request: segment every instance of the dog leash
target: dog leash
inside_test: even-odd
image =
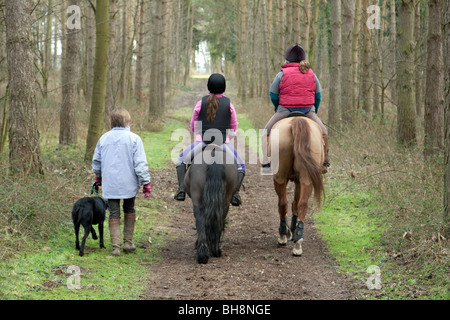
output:
[[[93,193],[95,188],[96,195],[98,196],[98,187],[95,187],[96,182],[94,182],[91,187],[90,192],[91,196]]]

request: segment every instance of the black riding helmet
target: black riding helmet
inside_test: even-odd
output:
[[[210,93],[219,94],[224,93],[226,88],[226,81],[224,76],[220,74],[216,73],[214,73],[209,77],[207,85],[208,89]]]
[[[306,55],[304,50],[300,45],[299,47],[298,43],[287,48],[285,56],[286,60],[290,62],[298,62],[302,61],[306,59]]]

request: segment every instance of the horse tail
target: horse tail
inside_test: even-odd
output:
[[[311,152],[311,130],[306,120],[302,118],[296,118],[292,123],[292,131],[294,142],[294,166],[299,175],[302,170],[308,173],[314,188],[314,196],[317,203],[320,207],[322,195],[324,195],[324,189],[321,169],[319,164],[313,159]]]
[[[220,256],[220,250],[219,246],[220,238],[225,226],[226,203],[225,202],[226,186],[225,165],[214,163],[207,166],[206,171],[206,179],[203,194],[203,204],[201,216],[203,217],[203,226],[199,226],[204,228],[204,234],[199,236],[197,244],[197,259],[199,263],[207,263],[210,250],[213,256]]]

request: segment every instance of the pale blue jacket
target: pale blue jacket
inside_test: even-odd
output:
[[[97,144],[92,161],[92,165],[93,171],[97,177],[102,177],[102,194],[105,199],[129,199],[134,197],[138,194],[140,186],[150,183],[150,177],[147,160],[142,140],[139,136],[131,132],[129,127],[115,127],[110,131],[102,135]]]

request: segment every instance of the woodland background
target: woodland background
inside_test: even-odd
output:
[[[66,173],[65,179],[74,183],[80,169],[63,169],[85,167],[84,161],[89,162],[98,138],[109,128],[108,115],[115,106],[123,106],[132,109],[138,131],[161,132],[171,108],[171,97],[181,90],[189,90],[191,76],[221,72],[235,85],[240,103],[239,112],[250,115],[256,128],[263,128],[273,111],[267,90],[284,61],[284,53],[289,44],[298,43],[305,48],[308,58],[324,89],[319,115],[328,126],[331,138],[331,158],[336,160],[333,166],[347,178],[378,186],[380,192],[397,193],[396,215],[414,208],[420,213],[401,231],[403,243],[413,233],[416,241],[430,241],[433,245],[414,257],[431,255],[448,262],[450,184],[449,35],[450,2],[435,0],[230,0],[218,1],[196,0],[99,0],[95,1],[21,0],[0,0],[0,146],[1,190],[0,220],[4,222],[3,239],[9,239],[13,229],[19,236],[35,230],[33,218],[40,209],[23,205],[12,211],[11,185],[17,190],[29,184],[47,187],[49,177],[58,181],[50,190],[55,190],[65,182],[54,174]],[[377,170],[360,173],[358,163],[377,162]],[[9,240],[5,255],[13,254],[20,244]],[[340,150],[344,141],[352,143],[355,150]],[[79,7],[79,13],[66,10],[71,4]],[[67,153],[75,157],[83,154],[83,160],[68,159]],[[410,193],[404,184],[412,184],[415,191]],[[433,216],[433,222],[423,222],[425,217]],[[72,28],[78,20],[80,28]],[[389,180],[389,187],[382,187]]]

